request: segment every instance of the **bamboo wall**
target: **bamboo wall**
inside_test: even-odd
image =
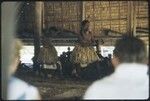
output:
[[[83,19],[87,19],[91,21],[91,27],[94,35],[96,36],[100,36],[103,29],[109,29],[122,33],[126,33],[128,30],[129,26],[128,22],[128,18],[131,12],[128,8],[129,7],[129,3],[133,2],[135,6],[136,18],[136,23],[137,27],[144,28],[149,28],[148,23],[148,2],[146,1],[83,1],[85,2],[77,1],[76,2],[70,1],[62,1],[56,2],[53,1],[49,2],[43,2],[44,6],[43,7],[43,29],[48,28],[52,26],[54,26],[70,30],[79,33],[80,27],[80,23]],[[34,11],[34,3],[30,3],[29,5],[26,5],[20,21],[20,26],[19,26],[21,30],[26,31],[33,32],[34,15],[35,14],[31,12]],[[110,39],[109,41],[113,43],[114,43],[113,40],[115,39]],[[148,40],[148,37],[144,38],[141,39]],[[148,43],[148,41],[145,42]]]
[[[136,24],[137,22],[137,27],[144,28],[148,28],[149,30],[149,19],[148,15],[149,17],[148,12],[148,3],[147,2],[139,1],[136,3],[136,6],[137,10],[136,8],[137,17],[136,15],[137,20]],[[149,48],[149,38],[147,37],[142,37],[139,39],[142,39],[145,43],[146,44],[147,44]],[[141,32],[140,34],[142,34]]]
[[[92,27],[95,35],[99,35],[101,32],[101,30],[105,29],[105,28],[114,30],[116,31],[125,33],[127,29],[126,30],[127,24],[126,25],[127,21],[127,1],[113,1],[115,2],[104,1],[98,2],[100,1],[91,1],[89,2],[85,2],[85,19],[87,19],[91,20],[92,25],[93,25]]]
[[[136,15],[137,21],[137,27],[148,28],[149,28],[148,24],[149,26],[148,22],[149,24],[148,13],[148,2],[138,1],[136,3],[136,9],[137,17]]]
[[[51,3],[44,2],[44,20],[45,28],[48,28],[52,26],[61,27],[59,28],[67,29],[72,31],[79,32],[81,19],[81,14],[80,10],[81,6],[80,7],[80,2],[68,2],[62,1],[64,2],[49,2]]]

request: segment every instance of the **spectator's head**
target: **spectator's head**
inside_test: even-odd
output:
[[[113,52],[113,56],[114,54],[112,61],[112,62],[115,68],[118,64],[123,63],[144,63],[144,65],[147,61],[147,54],[145,45],[143,41],[135,37],[129,36],[124,36],[116,42],[114,51]]]
[[[111,54],[108,54],[108,58],[111,59],[112,55],[111,57]]]
[[[68,51],[70,51],[70,47],[68,47]]]
[[[15,72],[20,61],[20,51],[22,47],[22,44],[20,40],[19,39],[15,39],[14,44],[14,52],[11,64],[10,67],[11,65],[10,70],[10,74],[13,74]]]

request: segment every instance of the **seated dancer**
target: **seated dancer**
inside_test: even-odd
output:
[[[92,47],[92,44],[94,40],[93,39],[92,33],[90,29],[90,22],[88,20],[84,20],[83,22],[82,20],[81,26],[82,26],[81,28],[80,35],[78,39],[79,43],[76,45],[75,46],[71,55],[71,60],[74,65],[75,68],[73,72],[75,72],[76,76],[83,78],[80,76],[82,75],[82,71],[84,71],[84,70],[88,65],[89,64],[94,62],[100,60],[95,50],[94,51],[94,47]]]
[[[46,79],[48,76],[48,72],[52,72],[51,71],[55,72],[57,69],[56,62],[57,64],[58,59],[57,52],[55,48],[51,43],[49,39],[47,37],[43,37],[43,40],[42,41],[43,47],[41,47],[39,55],[38,54],[38,59],[37,59],[40,64],[42,64],[42,70],[44,73]]]

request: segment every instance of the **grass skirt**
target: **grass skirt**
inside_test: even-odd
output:
[[[79,44],[77,44],[73,50],[73,51],[71,55],[71,60],[75,65],[75,63],[80,64],[88,64],[96,61],[100,59],[99,58],[97,54],[92,46],[82,46]],[[85,67],[84,65],[83,67]]]

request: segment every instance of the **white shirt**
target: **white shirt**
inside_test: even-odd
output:
[[[35,87],[31,85],[30,85],[23,81],[17,78],[13,77],[12,76],[8,84],[8,100],[39,100],[40,99],[40,95],[38,89]]]
[[[111,75],[100,80],[95,81],[87,90],[83,98],[86,99],[148,99],[149,97],[149,80],[147,72],[148,72],[148,66],[143,64],[130,63],[123,63],[125,64],[121,64],[117,67],[115,72]]]

